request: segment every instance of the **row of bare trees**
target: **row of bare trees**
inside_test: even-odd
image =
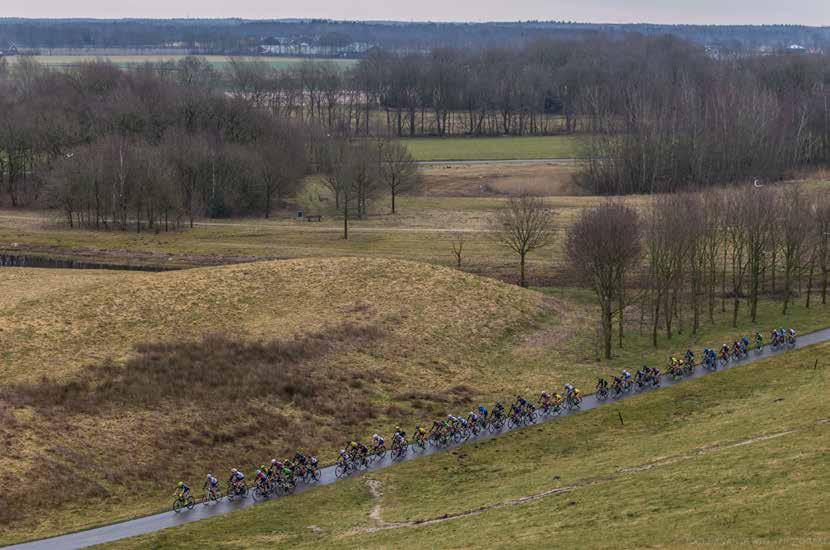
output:
[[[649,54],[658,61],[650,64],[648,55],[636,60],[613,89],[598,87],[588,90],[583,97],[584,114],[589,122],[588,156],[591,161],[581,177],[584,185],[595,192],[604,194],[647,193],[729,182],[740,182],[761,175],[768,179],[779,179],[803,168],[820,164],[830,159],[830,119],[827,99],[830,92],[830,63],[825,56],[774,56],[757,59],[700,60],[680,45],[669,42],[665,52]]]
[[[733,327],[737,325],[742,304],[751,322],[757,321],[759,300],[765,296],[780,299],[783,315],[787,313],[794,299],[804,297],[806,306],[810,308],[814,292],[819,292],[822,305],[826,304],[830,271],[830,196],[825,189],[812,190],[793,184],[779,188],[754,186],[660,195],[654,197],[648,207],[637,209],[615,201],[586,210],[568,231],[566,250],[570,264],[594,289],[600,306],[605,357],[610,358],[614,316],[618,320],[621,347],[626,307],[635,304],[640,307],[641,323],[650,319],[652,340],[655,347],[661,329],[667,338],[687,327],[694,335],[705,321],[714,322],[717,312],[726,313],[728,303]]]

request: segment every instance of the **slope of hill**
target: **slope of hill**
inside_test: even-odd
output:
[[[631,400],[430,457],[247,510],[111,545],[115,548],[267,547],[386,548],[427,548],[563,546],[582,547],[747,547],[759,545],[825,547],[830,541],[826,517],[829,507],[830,463],[826,459],[830,437],[830,415],[826,358],[830,345],[825,344],[652,393]]]
[[[345,439],[388,430],[397,423],[407,427],[519,392],[531,395],[572,382],[589,389],[596,377],[643,362],[661,364],[670,351],[720,342],[736,332],[725,314],[696,335],[682,334],[654,349],[632,322],[624,349],[610,362],[596,362],[594,350],[594,315],[584,292],[570,289],[543,294],[433,265],[365,257],[291,260],[162,273],[0,269],[0,350],[0,486],[0,544],[71,531],[155,511],[166,505],[175,480],[200,480],[209,470],[221,476],[232,466],[250,471],[265,460],[304,449],[329,462]],[[790,323],[805,331],[828,324],[826,308],[793,306],[789,318],[781,318],[779,303],[766,301],[759,307],[760,328]],[[483,475],[492,469],[470,466],[495,488],[504,480]],[[756,328],[743,318],[737,330],[747,333]],[[426,495],[444,490],[433,486]]]
[[[0,484],[7,488],[0,495],[0,543],[11,533],[51,533],[154,510],[178,475],[193,477],[235,464],[247,468],[266,457],[292,454],[298,447],[316,452],[325,460],[346,437],[470,402],[474,396],[528,379],[509,369],[497,370],[489,358],[505,337],[534,323],[547,307],[543,295],[440,267],[409,262],[355,258],[268,262],[156,274],[34,270],[0,270],[0,287],[7,290],[0,319],[0,347],[2,351],[0,397]]]

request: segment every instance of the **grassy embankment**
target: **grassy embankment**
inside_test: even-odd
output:
[[[595,361],[592,311],[585,291],[549,291],[548,296],[435,266],[363,258],[297,260],[158,274],[8,269],[0,272],[4,298],[0,329],[2,387],[0,391],[1,440],[8,450],[1,459],[4,515],[0,543],[58,533],[158,510],[166,505],[169,488],[180,476],[191,480],[235,466],[249,469],[272,456],[289,454],[298,447],[314,451],[327,461],[345,437],[389,430],[397,421],[409,425],[521,392],[531,395],[571,381],[590,389],[595,377],[645,362],[662,364],[668,354],[689,346],[715,345],[735,333],[724,316],[696,337],[681,335],[653,350],[632,326],[624,353],[609,363]],[[797,326],[802,332],[828,324],[827,308],[795,306],[788,319],[780,319],[778,303],[764,302],[761,308],[761,328],[780,324]],[[46,487],[71,485],[75,490],[55,495]],[[740,333],[754,330],[742,317]]]
[[[830,418],[827,355],[830,345],[824,344],[557,421],[405,464],[244,511],[109,545],[113,548],[189,548],[208,545],[217,548],[287,547],[296,548],[441,548],[559,546],[602,548],[662,547],[683,548],[717,547],[746,548],[759,546],[819,548],[830,544],[827,514],[830,509],[830,460]]]

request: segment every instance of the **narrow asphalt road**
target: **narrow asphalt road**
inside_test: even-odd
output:
[[[88,530],[8,547],[17,550],[61,550],[82,548],[148,533],[228,513],[250,507],[255,504],[250,495],[247,499],[230,501],[224,500],[212,505],[197,504],[195,509],[176,514],[171,511],[139,518]],[[389,467],[398,462],[410,460],[460,446],[473,441],[483,441],[510,431],[506,426],[500,433],[492,434],[486,432],[459,444],[441,448],[428,447],[425,451],[417,452],[410,448],[404,458],[393,461],[388,453],[383,459],[374,463],[367,471],[377,470]],[[636,395],[661,389],[654,388],[624,395],[620,398],[598,401],[593,394],[586,396],[579,412],[589,410]],[[830,340],[830,328],[797,337],[796,348],[801,348]],[[786,353],[786,349],[774,351],[767,347],[760,353],[752,351],[747,359],[727,365],[723,370],[734,368],[776,355]],[[699,367],[694,374],[676,381],[668,377],[663,378],[662,387],[672,386],[690,379],[700,378],[714,373]],[[321,485],[327,485],[337,482],[333,465],[321,470]],[[541,422],[551,421],[571,413],[564,411],[562,415],[549,417]],[[313,487],[299,486],[297,492],[313,489]]]

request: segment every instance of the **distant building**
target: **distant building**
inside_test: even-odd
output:
[[[18,54],[18,49],[14,43],[9,43],[6,48],[0,50],[0,57],[7,56],[13,56]]]

